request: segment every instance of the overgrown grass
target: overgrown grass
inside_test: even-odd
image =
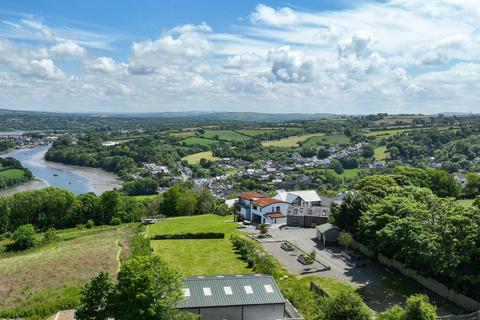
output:
[[[202,158],[213,161],[217,161],[219,159],[218,157],[214,157],[211,151],[207,151],[205,152],[201,152],[186,156],[187,157],[182,158],[182,160],[184,160],[188,162],[190,164],[198,164]]]
[[[237,132],[248,136],[253,137],[266,133],[271,133],[276,131],[273,129],[246,129],[244,130],[234,130]]]
[[[130,254],[129,241],[130,235],[135,232],[134,225],[123,225],[115,227],[108,226],[91,229],[69,229],[57,231],[55,235],[55,240],[49,243],[42,244],[43,233],[37,236],[39,245],[24,252],[0,254],[0,318],[9,317],[18,317],[34,319],[44,318],[60,310],[70,309],[78,304],[80,290],[90,279],[101,271],[105,271],[115,274],[119,267],[117,259],[124,259]],[[7,241],[3,241],[1,245],[6,245]]]

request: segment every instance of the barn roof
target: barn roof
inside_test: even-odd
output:
[[[182,309],[191,308],[250,305],[284,304],[285,300],[272,276],[253,274],[251,275],[226,275],[186,277],[183,290],[184,294],[184,298],[180,303],[178,307]]]

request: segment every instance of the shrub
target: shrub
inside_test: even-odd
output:
[[[116,217],[112,217],[109,224],[113,226],[119,225],[123,222],[122,221],[120,218]]]
[[[34,246],[35,242],[35,237],[36,233],[34,228],[32,224],[27,224],[21,226],[17,228],[12,236],[13,243],[9,245],[7,249],[10,251],[24,250]]]
[[[49,243],[54,241],[58,239],[58,237],[56,233],[54,228],[49,228],[44,234],[43,243]]]
[[[91,219],[90,219],[86,222],[85,227],[88,229],[90,229],[94,227],[95,225],[93,220]]]
[[[209,232],[205,233],[187,233],[165,234],[159,234],[155,235],[150,238],[152,240],[162,240],[183,239],[221,239],[225,238],[225,237],[224,233],[220,233]]]

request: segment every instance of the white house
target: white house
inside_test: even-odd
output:
[[[244,193],[239,196],[239,202],[240,210],[239,215],[245,219],[257,223],[266,223],[271,224],[286,223],[286,216],[288,209],[289,203],[276,198],[271,198],[261,194],[255,193]]]

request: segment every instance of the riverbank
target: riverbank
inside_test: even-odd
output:
[[[92,192],[99,195],[106,191],[111,190],[115,188],[120,189],[122,186],[122,180],[116,175],[97,168],[93,168],[62,164],[45,160],[44,158],[49,146],[41,146],[31,149],[19,149],[9,152],[2,153],[0,156],[5,157],[12,156],[21,162],[23,166],[31,170],[37,180],[23,184],[10,189],[0,191],[0,195],[7,195],[22,191],[38,189],[50,186],[67,189],[77,194]]]
[[[120,178],[116,175],[112,173],[96,168],[84,167],[73,165],[68,165],[50,161],[46,161],[44,157],[47,151],[46,150],[33,155],[35,156],[31,159],[40,165],[46,166],[60,170],[67,171],[82,177],[86,179],[92,190],[91,191],[98,195],[99,195],[106,191],[111,190],[115,188],[120,189],[122,186],[122,182]]]

